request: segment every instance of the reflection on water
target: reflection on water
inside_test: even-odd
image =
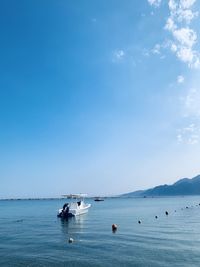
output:
[[[85,223],[87,219],[87,214],[82,214],[82,215],[66,218],[57,218],[60,220],[62,233],[66,235],[67,234],[82,233],[84,232],[85,224]]]

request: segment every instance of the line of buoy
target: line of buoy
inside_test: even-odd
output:
[[[117,230],[118,228],[118,225],[116,224],[112,224],[112,230],[114,234]],[[68,243],[73,243],[74,241],[75,240],[71,237],[68,239]],[[165,213],[168,217],[169,213],[168,210],[167,212],[166,210]],[[138,224],[140,224],[143,222],[140,220],[138,220]],[[156,214],[155,219],[158,219],[158,217]],[[189,209],[189,207],[187,206],[184,208]],[[19,220],[15,222],[23,221],[24,220]],[[198,206],[199,205],[200,207],[200,203],[195,206]],[[183,208],[180,209],[183,210]],[[176,210],[173,211],[176,212]],[[192,205],[191,207],[193,207]]]
[[[112,224],[112,231],[115,232],[116,232],[117,228],[118,228],[117,224]],[[165,215],[168,216],[169,214],[169,212],[167,211],[165,211]],[[141,224],[143,222],[140,220],[138,220],[138,224]],[[158,217],[156,214],[155,219],[158,219]],[[189,207],[187,206],[184,208],[189,209]],[[200,206],[200,203],[196,205],[196,206]],[[177,212],[177,210],[174,210],[174,212]],[[183,210],[183,208],[180,209]],[[193,207],[195,206],[190,206]]]

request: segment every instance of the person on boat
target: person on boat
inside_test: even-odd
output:
[[[68,203],[65,203],[63,206],[63,212],[65,210],[68,205]]]
[[[69,212],[69,204],[67,203],[66,202],[63,206],[62,212],[62,216],[65,217],[67,217]]]

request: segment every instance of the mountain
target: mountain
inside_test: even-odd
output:
[[[145,190],[141,190],[133,192],[127,193],[120,196],[125,197],[135,197],[154,196],[169,196],[188,195],[200,195],[200,175],[197,176],[191,179],[187,178],[184,178],[179,180],[173,184],[171,185],[166,185],[168,184],[158,186]]]

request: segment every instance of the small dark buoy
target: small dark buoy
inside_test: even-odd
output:
[[[19,220],[14,221],[17,223],[22,222],[23,222],[23,219]]]
[[[116,232],[118,227],[117,224],[112,224],[112,231],[115,232]]]
[[[74,239],[70,237],[68,241],[69,243],[73,243],[74,241]]]
[[[159,216],[155,216],[156,220],[158,217]]]
[[[173,211],[176,212],[176,211],[177,210]]]
[[[200,202],[199,205],[200,207]]]
[[[141,220],[138,220],[138,223],[141,224]]]
[[[186,206],[186,210],[187,209],[190,207]]]
[[[165,213],[167,216],[169,214],[167,210]]]

